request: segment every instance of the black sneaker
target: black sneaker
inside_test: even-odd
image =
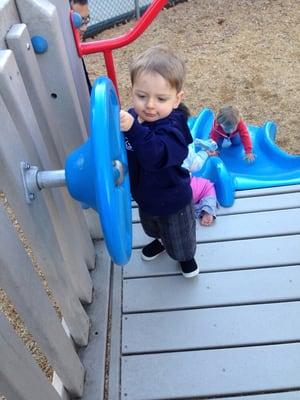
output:
[[[199,268],[194,258],[188,261],[184,261],[180,262],[180,264],[183,276],[186,278],[190,278],[194,277],[199,274]]]
[[[143,260],[148,261],[155,259],[158,256],[162,253],[165,252],[165,248],[164,247],[158,239],[156,239],[150,243],[143,248],[141,256]]]

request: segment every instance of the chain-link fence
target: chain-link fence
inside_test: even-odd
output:
[[[152,1],[150,0],[89,0],[89,5],[91,20],[88,28],[85,34],[85,37],[90,37],[117,24],[134,18],[138,18],[147,8]],[[171,6],[187,0],[169,0],[168,5]]]

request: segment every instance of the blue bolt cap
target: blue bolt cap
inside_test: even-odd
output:
[[[35,52],[35,53],[40,54],[41,54],[47,51],[48,47],[48,43],[46,39],[44,37],[40,36],[33,36],[31,39],[32,45]]]
[[[75,27],[78,28],[80,27],[82,22],[82,18],[80,14],[76,12],[73,12],[72,15],[72,20]]]

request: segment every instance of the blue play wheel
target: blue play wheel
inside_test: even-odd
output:
[[[69,155],[65,164],[67,186],[70,193],[75,199],[95,209],[99,214],[101,224],[106,245],[114,264],[123,265],[129,261],[132,245],[132,229],[131,202],[126,150],[123,136],[120,131],[119,114],[120,109],[118,99],[112,83],[107,77],[99,77],[94,83],[91,95],[91,137],[81,146]]]

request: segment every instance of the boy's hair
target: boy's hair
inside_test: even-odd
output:
[[[183,60],[170,48],[164,45],[157,45],[148,49],[137,57],[132,63],[130,67],[130,75],[132,86],[137,78],[142,72],[155,72],[161,75],[164,79],[168,81],[172,88],[176,88],[177,92],[181,91],[185,77],[185,65]]]
[[[239,110],[236,107],[228,105],[228,106],[221,107],[217,115],[217,120],[219,124],[227,124],[232,126],[236,126],[239,122],[241,117]]]

